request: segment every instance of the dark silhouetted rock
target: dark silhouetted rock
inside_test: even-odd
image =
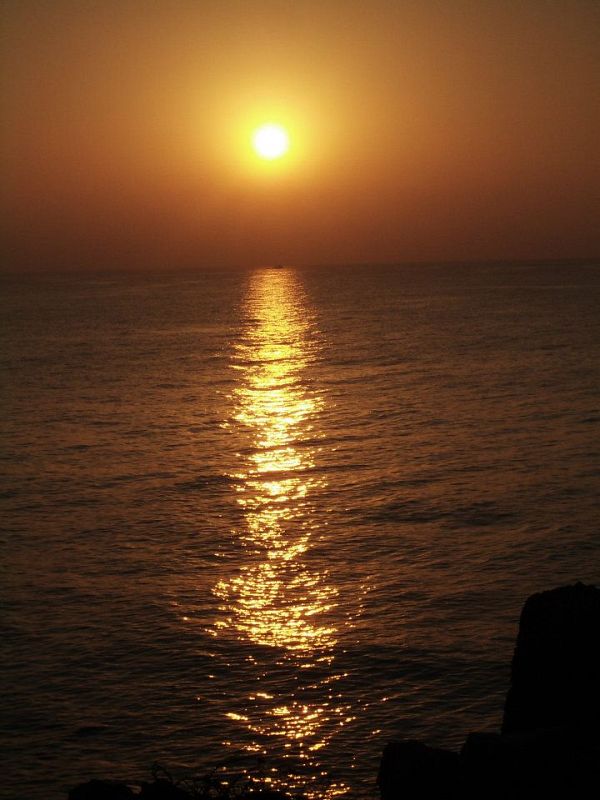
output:
[[[459,755],[411,741],[389,744],[384,750],[378,780],[383,800],[407,800],[429,796],[455,800],[526,800],[550,797],[600,797],[600,589],[578,584],[530,596],[523,609],[512,666],[511,687],[506,701],[502,733],[473,733],[468,736]]]
[[[118,781],[102,780],[95,779],[71,789],[68,796],[69,800],[133,800],[136,796],[132,791],[127,784]]]
[[[151,783],[143,783],[141,792],[138,796],[139,800],[190,800],[191,796],[190,794],[169,780],[162,779],[158,779]]]
[[[565,727],[571,730],[586,729],[598,730],[600,720],[600,589],[578,583],[573,586],[563,587],[531,596],[526,602],[521,615],[519,631],[511,668],[511,686],[506,700],[502,732],[506,734],[543,728]]]
[[[591,796],[600,796],[600,751],[594,742],[564,729],[556,728],[506,735],[477,733],[469,734],[461,752],[461,759],[465,796],[475,798],[481,797],[508,798],[516,800],[527,800],[531,798],[560,796],[568,798],[587,793],[587,788],[596,787]]]
[[[448,751],[427,746],[419,741],[408,740],[389,743],[384,750],[377,781],[383,800],[394,800],[400,796],[413,797],[429,796],[450,798],[454,797],[459,785],[459,771],[460,767],[458,754]]]

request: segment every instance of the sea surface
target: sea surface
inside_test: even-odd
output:
[[[244,774],[318,798],[375,798],[378,761],[385,742],[403,736],[458,749],[468,731],[499,729],[520,607],[530,593],[579,580],[600,583],[600,265],[581,263],[539,265],[427,265],[218,270],[179,273],[42,275],[2,279],[2,581],[0,797],[33,800],[63,797],[68,787],[91,778],[149,779],[152,762],[160,762],[177,778],[217,771],[227,781]]]

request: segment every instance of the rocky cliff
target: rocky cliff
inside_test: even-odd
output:
[[[555,797],[600,796],[600,589],[578,583],[531,596],[523,607],[511,670],[511,684],[506,700],[501,732],[497,734],[471,733],[459,753],[433,748],[416,741],[391,742],[384,750],[378,780],[382,800],[407,800],[429,796],[442,798],[502,798],[513,800]]]

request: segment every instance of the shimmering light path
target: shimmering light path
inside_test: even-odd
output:
[[[319,471],[319,417],[326,399],[305,380],[308,368],[318,358],[319,334],[293,270],[260,270],[253,275],[246,300],[247,325],[244,336],[235,346],[232,365],[239,377],[232,398],[235,407],[231,427],[244,446],[239,456],[239,469],[234,475],[238,491],[237,501],[243,510],[243,524],[237,533],[243,546],[244,560],[235,576],[218,582],[214,591],[223,602],[224,617],[216,624],[216,635],[232,635],[260,648],[251,658],[257,667],[257,679],[274,686],[249,696],[243,708],[233,708],[227,716],[243,725],[251,735],[245,749],[270,756],[274,748],[290,765],[276,772],[269,781],[279,785],[304,788],[305,777],[298,774],[298,765],[306,767],[311,779],[323,776],[315,755],[351,717],[348,705],[343,703],[336,686],[341,676],[335,668],[337,590],[326,570],[310,564],[311,540],[325,523],[324,513],[317,508],[312,495],[326,483]],[[294,693],[277,691],[277,669],[296,673],[297,687]],[[327,796],[344,793],[347,787],[328,781]]]

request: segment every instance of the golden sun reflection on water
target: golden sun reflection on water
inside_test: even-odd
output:
[[[316,331],[300,285],[293,271],[261,270],[252,275],[246,302],[247,325],[242,339],[236,344],[231,364],[238,374],[232,398],[234,409],[229,427],[242,445],[236,474],[237,501],[243,512],[243,524],[236,532],[243,547],[243,561],[235,575],[219,581],[213,590],[222,602],[223,617],[215,626],[216,635],[228,635],[267,651],[257,657],[268,667],[287,667],[296,682],[303,676],[294,691],[255,692],[244,707],[230,711],[226,716],[244,726],[253,739],[242,746],[249,751],[269,754],[269,741],[295,762],[312,764],[313,754],[320,750],[349,719],[348,710],[333,689],[339,677],[331,669],[337,637],[335,615],[337,591],[326,569],[311,562],[311,542],[325,523],[314,502],[314,494],[326,484],[318,468],[318,418],[325,401],[311,386],[306,376],[317,355]],[[289,770],[273,779],[273,783],[291,787],[295,785],[292,763]],[[347,790],[342,784],[332,784],[318,795],[331,797]]]
[[[216,591],[224,600],[236,599],[231,608],[234,613],[226,623],[252,642],[310,654],[335,645],[335,630],[330,626],[318,622],[321,615],[331,609],[336,591],[324,581],[324,576],[310,570],[301,558],[307,551],[315,523],[310,494],[322,481],[315,470],[314,418],[322,405],[322,399],[307,390],[302,374],[314,357],[314,348],[300,290],[291,271],[255,272],[247,303],[247,313],[251,320],[244,339],[236,345],[233,367],[240,373],[234,395],[235,407],[234,420],[249,440],[248,452],[240,456],[242,468],[236,475],[239,505],[244,509],[245,526],[240,535],[245,545],[252,550],[252,563],[244,565],[239,577],[218,584]]]

